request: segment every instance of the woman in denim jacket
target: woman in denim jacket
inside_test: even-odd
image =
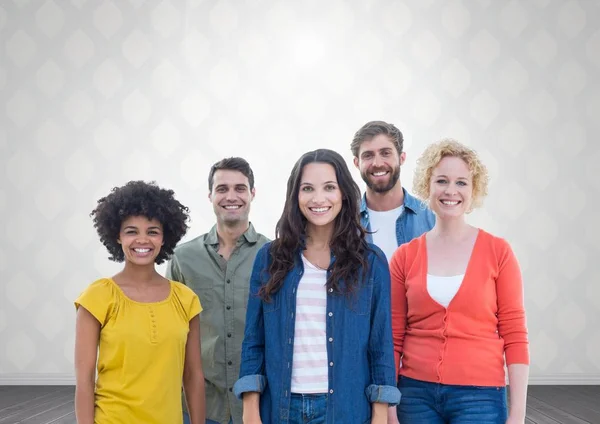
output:
[[[322,149],[304,154],[296,164],[288,181],[285,208],[276,228],[276,239],[258,251],[251,279],[241,363],[240,376],[234,387],[235,395],[243,400],[244,423],[336,423],[387,423],[388,406],[398,404],[401,395],[395,385],[395,369],[391,325],[390,278],[387,261],[379,248],[366,242],[364,229],[360,226],[359,215],[360,191],[341,156],[333,150]]]

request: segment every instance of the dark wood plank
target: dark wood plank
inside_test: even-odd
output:
[[[70,388],[60,388],[57,390],[51,390],[50,388],[46,388],[45,392],[39,392],[35,394],[28,393],[34,390],[19,392],[19,397],[14,399],[11,405],[0,409],[0,419],[10,416],[20,411],[30,409],[40,404],[51,402],[58,397],[71,392]]]
[[[45,411],[37,415],[21,421],[19,424],[46,424],[54,422],[56,420],[66,416],[72,412],[74,408],[74,404],[73,399],[71,399],[64,403],[57,405],[51,409]]]
[[[75,414],[74,412],[70,412],[70,413],[66,415],[48,423],[46,424],[76,424],[76,419]]]
[[[8,390],[4,391],[0,397],[0,417],[2,413],[1,411],[5,408],[33,397],[43,396],[49,393],[49,386],[3,386],[8,388]]]
[[[592,402],[587,402],[573,395],[559,386],[534,386],[530,388],[531,390],[531,395],[537,399],[542,400],[563,411],[590,423],[600,423],[600,413],[592,408],[590,404]]]
[[[30,408],[24,409],[20,409],[11,414],[8,415],[0,420],[0,424],[8,424],[19,423],[24,420],[35,417],[40,414],[62,405],[73,401],[73,394],[67,391],[64,391],[57,397],[40,403]]]

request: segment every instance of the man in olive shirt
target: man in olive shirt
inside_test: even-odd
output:
[[[253,263],[257,252],[269,239],[256,232],[249,220],[250,206],[255,194],[253,173],[248,163],[243,158],[226,158],[213,165],[209,174],[209,199],[212,203],[217,222],[210,232],[178,246],[167,267],[167,278],[184,283],[196,292],[200,299],[203,309],[200,316],[201,336],[201,350],[206,392],[206,423],[242,424],[242,403],[235,398],[232,388],[239,375],[241,348],[245,327],[246,306]],[[190,419],[185,415],[184,423]]]

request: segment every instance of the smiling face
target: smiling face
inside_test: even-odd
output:
[[[472,174],[466,162],[459,157],[447,156],[440,160],[438,164],[432,171],[430,182],[429,205],[440,219],[461,217],[470,210],[473,194]]]
[[[400,175],[400,167],[404,162],[406,154],[403,151],[400,155],[397,149],[390,137],[384,134],[379,134],[369,140],[363,141],[359,148],[358,157],[354,157],[354,164],[360,171],[361,176],[368,188],[378,193],[384,193],[391,190],[398,183]]]
[[[153,265],[160,252],[164,237],[162,224],[156,219],[149,220],[146,216],[131,216],[122,221],[118,242],[122,247],[126,261],[139,266],[149,265]]]
[[[254,197],[254,189],[251,190],[248,179],[245,175],[238,171],[232,170],[217,170],[214,175],[212,192],[209,195],[209,199],[213,205],[213,208],[218,222],[227,226],[234,226],[248,221],[250,209],[250,204]]]
[[[298,201],[300,210],[302,214],[307,220],[309,226],[318,227],[333,227],[335,220],[341,209],[342,203],[342,194],[338,184],[335,170],[332,165],[325,163],[313,162],[304,166],[301,177],[298,195]]]

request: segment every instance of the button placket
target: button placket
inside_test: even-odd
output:
[[[151,328],[150,339],[152,343],[157,343],[158,336],[157,331],[157,324],[156,315],[153,307],[149,305],[148,309],[150,320]]]

